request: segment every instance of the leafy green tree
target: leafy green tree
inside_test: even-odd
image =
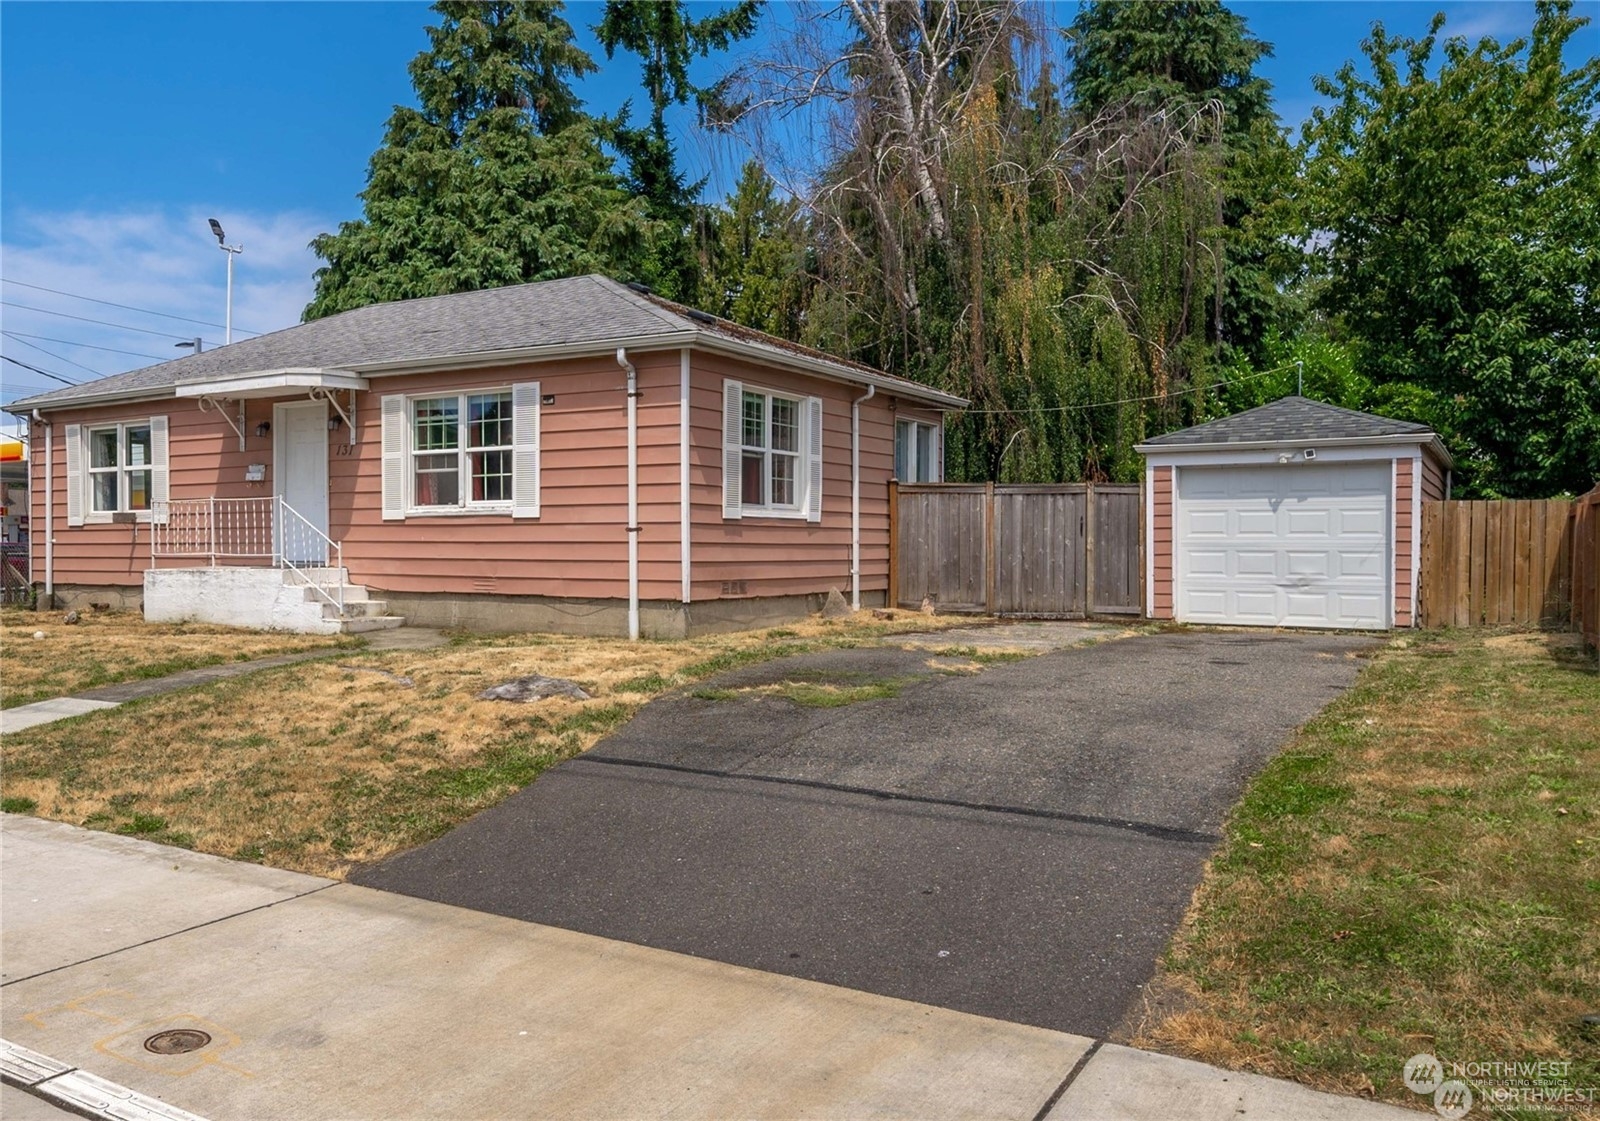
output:
[[[688,72],[695,57],[705,58],[714,50],[723,51],[754,33],[761,0],[742,0],[727,9],[695,20],[682,0],[607,0],[601,20],[594,30],[609,60],[619,47],[642,58],[642,79],[651,106],[648,121],[642,128],[628,125],[632,106],[625,106],[611,130],[611,139],[626,163],[629,192],[645,200],[650,216],[662,224],[643,267],[645,279],[671,298],[691,298],[695,290],[695,258],[686,236],[703,182],[688,182],[681,171],[666,120],[668,107],[694,102],[704,110],[714,107],[721,97],[721,85],[698,86]]]
[[[757,161],[746,162],[736,187],[722,207],[704,209],[703,222],[698,307],[738,323],[797,341],[801,332],[809,287],[807,228],[797,199],[780,197],[776,184]]]
[[[1389,36],[1379,24],[1363,46],[1371,77],[1349,63],[1318,87],[1333,105],[1316,111],[1304,130],[1305,196],[1325,286],[1320,298],[1356,343],[1360,371],[1376,384],[1378,396],[1436,426],[1464,464],[1463,482],[1483,495],[1536,496],[1589,489],[1600,474],[1600,150],[1596,121],[1600,103],[1600,61],[1586,55],[1572,68],[1562,59],[1587,21],[1572,17],[1570,3],[1540,0],[1530,38],[1509,43],[1448,39],[1435,59],[1441,15],[1421,40]]]
[[[1293,305],[1283,294],[1283,282],[1295,272],[1300,260],[1284,237],[1286,220],[1293,221],[1275,202],[1293,175],[1294,164],[1271,103],[1270,83],[1253,71],[1258,61],[1272,54],[1270,45],[1250,35],[1244,19],[1215,0],[1100,0],[1084,4],[1066,34],[1072,100],[1081,117],[1111,114],[1204,113],[1210,106],[1220,110],[1222,138],[1227,160],[1220,217],[1226,227],[1224,281],[1212,321],[1203,325],[1211,337],[1243,348],[1258,360],[1267,331],[1291,325]]]
[[[430,45],[409,66],[421,107],[395,107],[381,146],[372,158],[362,199],[365,215],[313,240],[311,247],[325,263],[315,274],[315,296],[304,313],[307,320],[376,302],[478,289],[591,272],[627,273],[651,227],[642,202],[630,200],[612,171],[592,120],[584,114],[570,82],[595,69],[593,61],[572,43],[572,31],[555,0],[446,0],[433,6],[442,21],[428,30]]]

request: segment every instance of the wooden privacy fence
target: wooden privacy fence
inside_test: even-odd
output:
[[[1574,502],[1572,533],[1572,582],[1571,593],[1574,624],[1589,644],[1600,647],[1600,485]]]
[[[1571,500],[1428,501],[1423,504],[1422,545],[1419,590],[1422,626],[1525,625],[1566,625],[1573,620],[1574,537],[1572,530],[1574,504]]]
[[[1142,489],[1136,485],[1057,484],[1053,485],[937,484],[891,485],[890,603],[915,609],[927,598],[941,610],[1017,615],[1072,617],[1142,614]]]

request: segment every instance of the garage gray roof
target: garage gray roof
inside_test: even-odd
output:
[[[1229,444],[1294,443],[1319,440],[1430,436],[1432,430],[1426,425],[1402,421],[1319,402],[1300,396],[1291,395],[1274,402],[1226,417],[1162,435],[1143,442],[1138,448],[1175,448]]]
[[[574,352],[619,346],[678,346],[722,343],[752,357],[801,363],[835,379],[878,385],[911,399],[953,408],[967,404],[960,398],[677,305],[596,274],[478,291],[369,305],[198,354],[14,401],[4,407],[9,411],[65,407],[103,399],[169,396],[177,385],[289,368],[345,369],[372,375],[437,359],[442,369],[461,358],[488,359],[502,351],[524,358],[542,348]]]

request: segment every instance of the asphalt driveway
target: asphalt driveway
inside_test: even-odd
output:
[[[1138,999],[1216,843],[1226,808],[1292,730],[1352,683],[1371,638],[1315,634],[1171,633],[1099,643],[969,673],[924,651],[860,650],[801,656],[738,671],[648,705],[620,733],[435,842],[351,876],[358,883],[532,921],[1000,1018],[1094,1036],[1108,1035]],[[892,681],[899,695],[837,708],[812,708],[747,689],[780,680],[856,686]]]

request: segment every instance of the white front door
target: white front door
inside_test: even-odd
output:
[[[1390,465],[1388,461],[1222,467],[1180,467],[1176,507],[1176,618],[1187,622],[1378,629],[1390,626]]]
[[[321,401],[274,406],[275,492],[298,516],[324,536],[328,530],[328,433],[326,404]],[[325,543],[290,514],[277,519],[278,548],[291,562],[327,564]]]

